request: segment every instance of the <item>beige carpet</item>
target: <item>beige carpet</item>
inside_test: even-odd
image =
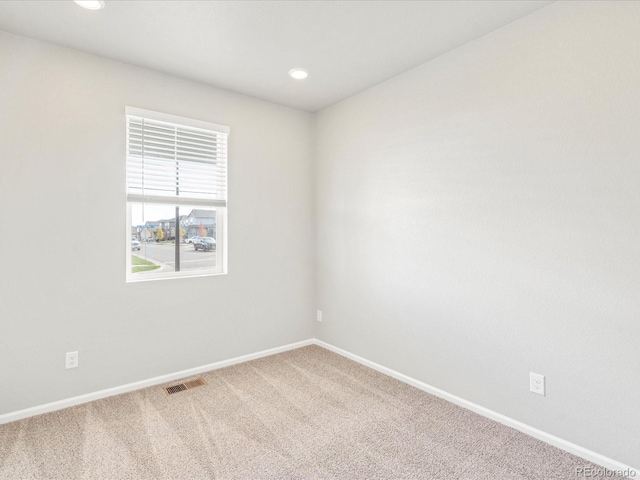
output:
[[[576,479],[576,468],[597,466],[385,376],[315,345],[201,375],[209,385],[168,396],[158,386],[0,426],[0,479],[189,479],[238,478],[257,479],[376,478],[455,479]]]

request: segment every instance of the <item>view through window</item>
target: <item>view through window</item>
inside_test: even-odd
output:
[[[131,233],[131,273],[145,272],[168,273],[177,271],[197,273],[217,272],[222,262],[216,257],[222,252],[217,247],[217,223],[216,210],[194,207],[174,207],[162,205],[133,204],[131,208],[132,212]]]

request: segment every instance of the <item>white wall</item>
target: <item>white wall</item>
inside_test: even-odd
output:
[[[314,238],[312,186],[312,115],[199,84],[0,32],[0,414],[311,338],[314,315]],[[224,276],[125,284],[125,109],[129,105],[229,125],[229,274]],[[64,370],[64,352],[80,351],[80,369]]]
[[[316,335],[322,340],[629,465],[640,465],[638,400],[640,396],[638,339],[640,330],[640,3],[568,2],[553,5],[319,113],[316,119],[316,185],[318,305],[325,315]],[[528,393],[529,371],[547,375],[548,397]]]

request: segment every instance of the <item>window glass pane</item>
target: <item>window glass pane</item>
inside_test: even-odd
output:
[[[133,277],[142,276],[146,277],[175,272],[187,272],[193,274],[216,272],[220,265],[217,244],[218,226],[216,208],[210,208],[131,203],[131,272]]]

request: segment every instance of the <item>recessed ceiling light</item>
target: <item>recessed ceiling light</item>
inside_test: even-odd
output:
[[[289,71],[289,75],[293,78],[299,80],[300,80],[304,79],[308,77],[308,71],[304,69],[300,68],[294,68]]]
[[[86,9],[93,10],[98,10],[104,8],[105,4],[104,0],[74,0],[75,3],[82,7]]]

